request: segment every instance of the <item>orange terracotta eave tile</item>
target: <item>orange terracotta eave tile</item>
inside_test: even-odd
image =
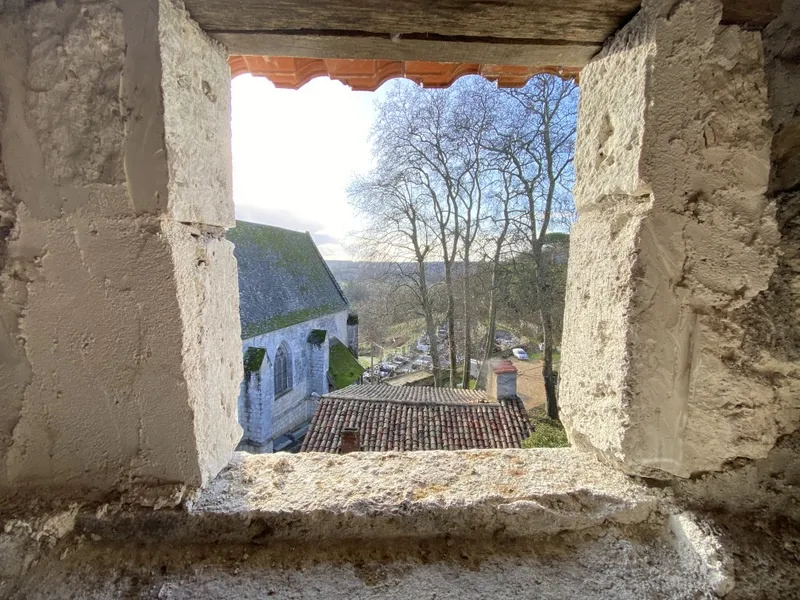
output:
[[[277,88],[298,89],[315,77],[326,76],[342,82],[357,91],[374,91],[387,80],[403,76],[427,88],[442,88],[450,86],[455,80],[464,75],[477,74],[497,83],[501,87],[522,87],[536,73],[548,73],[567,78],[578,79],[579,69],[573,68],[563,69],[557,66],[529,67],[510,65],[485,65],[474,63],[450,63],[419,61],[399,61],[356,59],[324,59],[243,55],[233,55],[228,58],[232,77],[247,73],[268,78]]]

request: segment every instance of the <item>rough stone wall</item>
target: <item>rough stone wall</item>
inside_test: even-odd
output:
[[[798,428],[798,371],[756,332],[782,330],[781,321],[767,314],[758,328],[748,316],[778,269],[781,239],[774,200],[767,195],[772,137],[761,34],[719,24],[722,4],[712,0],[646,2],[641,11],[582,73],[576,169],[575,198],[580,217],[572,235],[560,400],[563,417],[574,446],[590,449],[631,473],[662,477],[718,470],[736,457],[764,458],[779,437]]]
[[[87,3],[67,2],[5,2],[0,22],[0,308],[0,487],[46,484],[106,488],[136,479],[198,484],[211,478],[227,461],[239,435],[233,411],[241,370],[235,261],[222,227],[233,224],[229,169],[229,99],[225,55],[192,24],[178,6],[165,0]],[[183,191],[178,173],[193,169],[209,173],[195,188]],[[182,107],[203,102],[211,106],[180,117]],[[200,79],[210,84],[217,98],[212,102]],[[191,153],[181,132],[192,129]]]
[[[316,373],[322,378],[326,378],[328,367],[328,344],[333,337],[345,338],[347,331],[347,310],[336,313],[250,338],[242,343],[242,352],[252,346],[266,349],[267,358],[263,361],[260,373],[261,381],[259,394],[246,397],[242,394],[239,399],[239,421],[244,429],[244,438],[260,444],[264,444],[296,428],[310,418],[308,397],[314,392],[321,393],[313,383],[313,367],[312,346],[307,340],[312,329],[326,330],[328,334],[323,349],[322,373]],[[290,391],[275,399],[273,359],[281,342],[286,342],[291,350],[293,385]]]
[[[746,354],[746,366],[754,375],[775,382],[782,400],[792,402],[795,427],[800,426],[800,0],[786,0],[783,4],[783,12],[764,32],[765,63],[768,83],[772,127],[774,131],[771,156],[771,174],[768,194],[776,204],[780,241],[777,268],[772,274],[768,289],[757,296],[753,305],[741,311],[741,318],[747,325],[743,344]]]
[[[763,40],[772,130],[771,169],[768,197],[775,201],[780,241],[777,267],[772,274],[768,286],[735,316],[744,323],[741,359],[741,368],[756,380],[773,382],[786,403],[794,407],[794,423],[800,423],[797,404],[800,393],[797,383],[800,360],[800,0],[783,2],[782,14],[763,30]],[[719,510],[756,512],[800,521],[800,430],[781,438],[765,458],[758,460],[738,459],[730,463],[722,473],[707,474],[695,480],[676,483],[676,496],[697,506],[712,507]]]
[[[356,323],[347,325],[347,345],[356,357],[359,355],[359,325],[357,321]]]

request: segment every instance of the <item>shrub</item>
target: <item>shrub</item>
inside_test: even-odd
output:
[[[534,429],[533,433],[521,443],[523,448],[545,448],[568,447],[569,443],[563,426],[559,420],[550,419],[546,414],[546,407],[538,407],[529,411],[529,416]]]

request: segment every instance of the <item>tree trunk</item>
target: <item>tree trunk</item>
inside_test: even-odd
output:
[[[438,339],[438,332],[433,317],[432,308],[427,286],[425,268],[423,261],[418,261],[418,267],[420,294],[423,306],[427,335],[429,339],[430,353],[434,378],[434,386],[439,387],[440,369]]]
[[[487,340],[484,355],[484,361],[489,361],[494,352],[496,329],[496,316],[497,308],[496,291],[498,276],[498,265],[496,259],[492,267],[492,272],[490,293],[489,306],[489,313],[487,333]]]
[[[440,364],[440,359],[437,336],[439,335],[434,321],[430,311],[426,311],[425,318],[427,335],[429,339],[430,353],[434,378],[434,387],[439,387],[439,380],[441,371]]]
[[[558,419],[559,417],[556,394],[555,378],[552,367],[552,323],[548,309],[543,308],[539,310],[542,324],[544,342],[543,359],[543,367],[542,372],[546,395],[546,404],[548,417],[552,419]]]
[[[465,248],[464,267],[464,327],[464,355],[462,381],[462,389],[469,389],[471,365],[471,310],[469,294],[470,278],[470,267],[469,250]]]
[[[455,382],[457,363],[456,355],[455,332],[455,301],[453,291],[452,280],[451,265],[445,262],[445,279],[448,299],[447,314],[447,319],[448,323],[447,327],[448,335],[449,361],[449,387],[455,388]]]
[[[542,265],[541,252],[537,251],[535,255],[535,287],[539,308],[540,319],[543,335],[543,364],[542,373],[546,396],[546,404],[548,416],[552,419],[558,419],[558,411],[555,381],[552,367],[553,339],[550,299],[545,292],[546,286],[544,280],[546,276]]]

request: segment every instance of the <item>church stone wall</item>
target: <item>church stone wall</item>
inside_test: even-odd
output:
[[[244,430],[244,438],[258,445],[265,445],[271,440],[301,425],[311,417],[313,406],[308,399],[313,391],[319,393],[319,385],[313,385],[312,377],[327,378],[328,346],[332,337],[347,339],[347,310],[337,313],[250,338],[243,342],[242,350],[252,347],[265,348],[268,356],[262,364],[260,375],[260,394],[244,394],[244,387],[239,399],[239,420]],[[293,388],[275,400],[274,391],[274,360],[277,349],[283,341],[291,348]],[[318,361],[315,370],[312,358],[313,346],[307,340],[312,329],[326,330],[327,336],[322,348],[324,355],[322,362]]]

